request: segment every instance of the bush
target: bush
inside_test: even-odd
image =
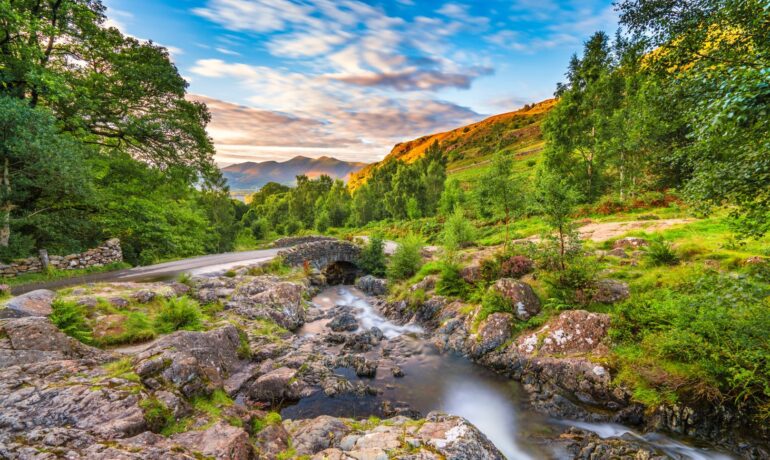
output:
[[[759,421],[770,416],[770,350],[767,343],[767,334],[770,328],[770,287],[759,279],[749,276],[740,278],[708,272],[673,289],[656,289],[619,305],[617,314],[613,321],[612,338],[619,344],[621,365],[625,368],[626,383],[631,383],[639,389],[650,389],[658,393],[674,393],[681,400],[724,398],[742,406]]]
[[[564,308],[577,306],[586,306],[591,303],[595,293],[600,267],[596,259],[585,257],[573,257],[564,269],[545,273],[542,278],[549,287],[549,297],[553,297],[551,304],[560,305]]]
[[[377,277],[385,276],[386,272],[386,260],[384,252],[384,241],[381,234],[375,234],[370,237],[368,242],[362,249],[358,263],[359,267],[364,271]]]
[[[78,305],[73,302],[66,302],[58,299],[53,302],[52,307],[53,311],[49,318],[51,322],[67,335],[74,338],[83,343],[92,344],[93,340],[92,330],[87,321],[87,313],[85,307]]]
[[[421,253],[423,245],[422,239],[418,236],[414,234],[410,234],[401,241],[392,257],[387,270],[388,277],[395,280],[403,280],[408,278],[415,274],[419,269],[422,263],[422,258]]]
[[[268,237],[270,229],[270,225],[268,221],[264,217],[255,220],[251,223],[250,228],[251,233],[255,240],[262,240]]]
[[[528,257],[520,255],[516,255],[505,259],[504,259],[500,265],[500,271],[501,277],[518,278],[532,272],[534,269],[534,262]]]
[[[461,267],[457,264],[452,262],[446,262],[442,264],[441,275],[437,283],[436,288],[437,293],[444,296],[464,298],[468,291],[468,286],[467,284],[460,274]]]
[[[477,317],[478,322],[484,321],[489,316],[494,313],[502,312],[505,313],[513,313],[513,304],[509,299],[494,289],[488,289],[483,297],[480,311]]]
[[[179,330],[201,330],[203,317],[198,302],[185,296],[180,298],[164,299],[159,312],[155,319],[155,328],[158,333],[170,333]]]
[[[476,229],[466,218],[461,208],[457,207],[454,212],[447,220],[444,226],[442,238],[444,245],[450,252],[472,244],[475,239]]]
[[[646,255],[648,259],[653,266],[676,265],[679,261],[679,259],[673,250],[671,243],[664,240],[652,240],[648,246]]]
[[[156,332],[152,322],[144,312],[129,312],[123,325],[123,332],[117,335],[100,337],[98,340],[98,345],[114,345],[139,343],[151,340],[156,337]]]
[[[143,412],[144,418],[148,427],[152,432],[159,433],[163,431],[168,426],[174,423],[175,419],[172,410],[165,405],[162,401],[154,397],[150,397],[140,401],[139,405]]]

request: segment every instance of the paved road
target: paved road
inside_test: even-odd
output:
[[[223,272],[234,266],[256,263],[271,259],[277,255],[281,248],[228,253],[204,256],[147,266],[121,270],[112,272],[98,273],[64,279],[38,283],[14,287],[12,293],[16,295],[36,289],[58,289],[69,286],[93,282],[128,282],[146,282],[172,279],[182,273],[203,274]]]

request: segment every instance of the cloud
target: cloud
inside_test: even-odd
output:
[[[372,86],[389,87],[401,91],[426,90],[436,90],[447,87],[464,88],[469,88],[473,79],[480,75],[490,74],[493,69],[481,68],[467,74],[451,73],[444,73],[439,71],[423,70],[416,70],[394,73],[374,73],[354,75],[344,75],[331,77],[344,82],[362,86]]]

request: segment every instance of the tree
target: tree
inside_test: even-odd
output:
[[[498,152],[494,157],[491,167],[483,176],[479,185],[479,196],[481,207],[494,210],[495,212],[503,214],[505,225],[505,246],[507,249],[510,239],[510,221],[522,210],[524,203],[524,196],[522,184],[517,182],[511,177],[513,164],[513,160],[502,152]]]
[[[386,260],[384,250],[384,240],[382,234],[376,233],[371,235],[367,243],[362,249],[359,258],[358,264],[363,271],[378,277],[385,276],[387,267],[386,266]]]
[[[574,237],[574,227],[572,221],[572,215],[580,197],[571,184],[566,179],[547,173],[540,176],[537,185],[536,202],[544,216],[546,222],[555,233],[559,253],[558,262],[562,271],[566,268],[566,260],[568,253],[568,246]]]
[[[422,258],[421,253],[423,245],[422,239],[417,235],[413,234],[409,234],[401,240],[399,244],[391,258],[387,271],[389,279],[400,280],[406,279],[414,275],[419,269],[422,263]]]
[[[0,225],[0,247],[5,257],[26,256],[34,243],[47,244],[74,250],[78,246],[67,233],[69,222],[84,218],[91,205],[88,201],[90,186],[85,162],[86,154],[83,148],[68,135],[59,134],[55,120],[48,110],[32,108],[21,100],[4,97],[0,97],[0,203],[0,211],[2,218]],[[61,228],[46,232],[47,219],[56,220]],[[21,245],[16,251],[7,251],[17,243]],[[12,228],[21,232],[18,236],[13,233]]]
[[[459,181],[453,178],[448,180],[439,201],[439,210],[440,214],[447,216],[454,212],[457,207],[462,207],[466,201],[465,193]]]
[[[453,214],[449,217],[445,223],[442,238],[444,246],[449,252],[453,252],[472,243],[475,238],[476,230],[472,223],[467,220],[462,209],[458,207]]]

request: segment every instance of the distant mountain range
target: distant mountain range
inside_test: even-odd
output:
[[[296,176],[304,174],[312,178],[325,174],[333,178],[346,180],[350,174],[361,169],[368,164],[357,162],[348,162],[325,156],[313,159],[301,156],[297,156],[284,162],[269,161],[263,162],[249,162],[231,165],[221,169],[230,186],[231,190],[257,190],[269,182],[275,182],[286,185],[296,184]]]

